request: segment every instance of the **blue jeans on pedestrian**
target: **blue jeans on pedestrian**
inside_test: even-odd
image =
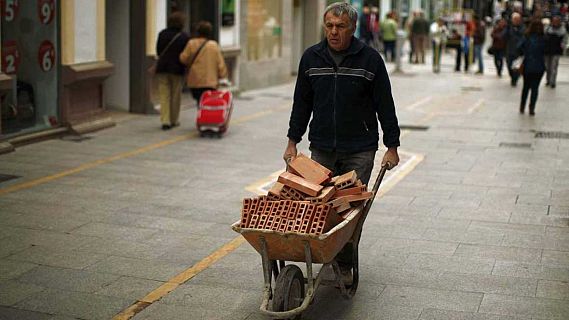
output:
[[[312,159],[332,171],[335,176],[355,170],[358,177],[362,182],[364,184],[368,184],[374,164],[376,150],[353,153],[330,151],[325,151],[310,147]],[[351,243],[347,243],[337,255],[336,260],[342,269],[346,270],[353,266],[353,248]]]
[[[483,46],[482,44],[478,44],[474,45],[474,50],[475,60],[479,61],[478,62],[478,71],[479,73],[483,73],[484,71],[483,56],[482,52]]]
[[[395,47],[396,41],[394,40],[392,41],[384,41],[384,48],[386,60],[387,61],[391,62],[395,60],[396,51]]]

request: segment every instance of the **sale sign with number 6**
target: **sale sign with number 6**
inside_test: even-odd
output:
[[[53,68],[55,61],[55,47],[50,41],[46,40],[41,43],[38,52],[38,61],[41,69],[45,72],[49,71]]]

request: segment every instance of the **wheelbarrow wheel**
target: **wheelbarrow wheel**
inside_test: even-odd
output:
[[[276,280],[274,294],[272,303],[273,307],[273,311],[280,312],[292,310],[300,306],[304,299],[305,293],[303,273],[299,267],[295,265],[288,265],[281,269]],[[293,319],[300,319],[300,315],[299,315]]]

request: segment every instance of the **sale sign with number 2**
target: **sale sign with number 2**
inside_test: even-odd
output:
[[[2,43],[2,56],[1,54],[2,71],[6,74],[16,74],[20,63],[20,54],[17,46],[17,42],[14,40],[7,40]]]

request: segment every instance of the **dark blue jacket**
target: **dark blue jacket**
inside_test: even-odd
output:
[[[523,62],[524,68],[524,73],[541,73],[545,71],[544,53],[545,43],[544,37],[542,35],[532,34],[528,37],[524,37],[523,41],[521,42],[519,47],[520,51],[524,56]]]
[[[352,42],[343,61],[337,66],[329,53],[326,39],[306,50],[301,58],[295,90],[293,107],[289,124],[288,138],[300,143],[312,115],[308,138],[312,147],[326,151],[357,152],[377,150],[379,137],[378,128],[378,118],[382,128],[384,145],[388,147],[398,147],[400,133],[389,79],[384,62],[378,52],[352,36]]]
[[[507,56],[516,57],[520,55],[519,51],[517,50],[520,43],[524,37],[525,29],[524,25],[515,26],[510,24],[507,28],[506,37],[506,50]]]
[[[156,68],[156,73],[166,73],[182,75],[185,73],[185,66],[180,62],[179,57],[180,53],[183,51],[189,39],[189,38],[183,31],[174,42],[165,50],[168,44],[181,30],[176,28],[168,28],[161,31],[159,34],[156,46],[156,52],[159,57]]]

